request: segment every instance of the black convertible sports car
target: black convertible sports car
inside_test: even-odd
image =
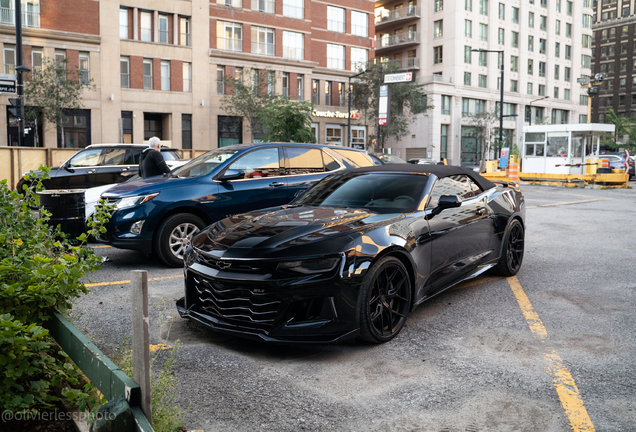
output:
[[[521,192],[509,184],[496,185],[473,171],[453,166],[403,164],[355,169],[330,175],[288,205],[229,217],[212,225],[195,236],[185,256],[185,297],[176,302],[180,316],[200,322],[220,332],[272,342],[327,343],[358,337],[376,343],[386,342],[398,334],[414,307],[448,288],[491,269],[498,274],[509,276],[517,273],[522,263],[524,251],[525,204]]]

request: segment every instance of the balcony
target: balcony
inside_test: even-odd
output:
[[[398,64],[399,70],[420,70],[420,59],[416,57],[411,57],[407,58],[397,59],[391,60],[391,64],[392,63]]]
[[[383,15],[375,18],[375,24],[377,29],[393,24],[400,23],[420,18],[420,11],[419,7],[415,6],[410,6],[392,10],[385,10]]]
[[[392,35],[385,34],[377,41],[376,48],[376,55],[380,52],[399,47],[402,48],[410,46],[420,44],[420,37],[418,32],[406,32]]]
[[[22,11],[22,26],[25,27],[36,28],[40,28],[40,15],[39,11],[37,12]],[[2,7],[0,10],[0,24],[11,25],[15,25],[15,11],[14,9]]]

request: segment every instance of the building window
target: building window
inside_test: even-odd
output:
[[[127,39],[129,38],[128,15],[128,9],[124,8],[123,8],[119,10],[119,31],[120,39]]]
[[[572,50],[570,45],[566,45],[565,48],[565,59],[567,60],[571,60],[571,52]]]
[[[192,149],[192,114],[182,114],[182,149]]]
[[[283,72],[282,75],[282,96],[286,98],[290,97],[289,96],[289,84],[290,80],[289,79],[289,73],[287,72]]]
[[[324,89],[325,95],[325,105],[330,106],[332,105],[332,82],[330,81],[325,81],[325,91]]]
[[[580,97],[579,104],[583,106],[587,106],[588,104],[588,98],[590,98],[586,95],[580,95]]]
[[[242,141],[242,118],[234,116],[218,116],[218,139],[219,147],[223,147],[244,142]]]
[[[42,50],[41,48],[33,48],[32,51],[32,72],[34,76],[37,76],[37,73],[41,70],[42,66],[43,57]]]
[[[345,9],[332,6],[327,6],[327,18],[328,30],[336,32],[344,33],[345,29]]]
[[[283,0],[283,16],[289,17],[293,18],[304,19],[304,0]]]
[[[444,115],[448,115],[450,114],[451,96],[443,95],[440,97],[442,98],[441,109],[441,114]]]
[[[530,28],[534,28],[534,14],[535,13],[531,12],[529,14],[529,19],[528,24]]]
[[[333,69],[345,70],[345,50],[343,45],[327,44],[327,67]]]
[[[500,45],[504,45],[505,43],[505,29],[501,28],[499,28],[498,31],[498,44]]]
[[[351,71],[363,70],[366,68],[368,60],[368,52],[366,49],[351,47]]]
[[[582,55],[581,58],[581,67],[584,68],[590,69],[591,67],[591,57],[587,55]]]
[[[465,37],[467,37],[471,38],[472,36],[472,21],[470,20],[465,20]]]
[[[221,21],[217,21],[217,49],[240,52],[242,51],[242,24]]]
[[[534,38],[533,36],[529,36],[528,39],[528,50],[531,52],[535,51],[534,50]]]
[[[464,85],[469,86],[471,85],[471,73],[469,72],[464,72]]]
[[[546,75],[546,63],[544,62],[539,62],[539,77],[545,77]]]
[[[566,28],[565,35],[567,38],[571,38],[572,36],[572,24],[570,23],[566,23]]]
[[[129,57],[120,57],[120,82],[121,88],[130,88],[129,61]]]
[[[448,125],[441,125],[440,138],[440,160],[448,159],[447,158],[447,153],[448,131]]]
[[[480,74],[478,77],[478,86],[481,88],[487,88],[487,75]]]
[[[505,20],[505,4],[501,3],[499,3],[499,19],[501,20]]]
[[[333,145],[341,145],[343,136],[342,131],[342,126],[334,124],[326,124],[326,143]]]
[[[298,74],[297,77],[297,90],[296,97],[298,101],[303,101],[304,99],[304,75]]]
[[[557,109],[553,109],[552,112],[552,124],[567,124],[568,122],[568,111]]]
[[[557,42],[555,44],[555,57],[559,58],[560,56],[560,44],[561,43]]]
[[[510,91],[513,92],[518,92],[518,81],[516,80],[511,80],[510,83]]]
[[[190,46],[190,23],[189,18],[181,17],[180,18],[180,45],[183,46]]]
[[[472,0],[465,0],[465,10],[468,11],[472,11]]]
[[[559,97],[560,92],[558,87],[554,87],[554,95],[553,95],[555,99],[558,99]]]
[[[519,8],[513,6],[512,9],[512,23],[515,24],[519,24]]]
[[[164,44],[168,44],[169,40],[168,23],[168,17],[164,15],[159,15],[158,19],[159,21],[159,43]]]
[[[529,75],[533,75],[533,59],[528,59],[528,65],[527,72]]]
[[[480,158],[482,157],[481,153],[482,141],[483,139],[477,127],[462,126],[461,129],[461,166],[473,166],[479,163]]]
[[[339,105],[341,107],[345,106],[344,105],[345,101],[345,84],[341,82],[339,82],[337,83],[338,87]]]
[[[357,36],[368,37],[368,14],[360,12],[355,11],[351,11],[351,34]]]
[[[252,53],[255,54],[273,56],[275,55],[275,36],[274,29],[252,26],[251,31],[251,35]]]
[[[304,60],[304,35],[301,33],[287,31],[283,31],[283,57],[288,58],[300,60]]]
[[[312,102],[315,106],[320,104],[319,85],[319,80],[312,80]]]
[[[79,79],[80,83],[84,84],[89,85],[91,80],[90,75],[90,68],[89,53],[85,52],[79,52]]]
[[[443,46],[436,46],[438,47],[434,47],[434,64],[441,64],[443,61]]]
[[[143,59],[143,83],[144,89],[152,89],[153,87],[152,64],[152,59]]]
[[[486,67],[487,65],[487,52],[479,52],[478,63],[479,66],[483,66]]]
[[[438,38],[443,36],[443,20],[439,20],[434,22],[434,38]]]
[[[546,39],[540,39],[539,44],[539,53],[542,54],[546,54],[546,43],[547,45]]]
[[[225,94],[225,89],[224,85],[225,81],[225,67],[218,64],[217,69],[217,94],[221,95]]]
[[[443,10],[443,0],[434,0],[434,12],[439,12]]]
[[[65,110],[62,120],[64,135],[64,143],[62,147],[62,128],[58,127],[57,129],[58,147],[71,148],[83,148],[91,144],[91,139],[90,135],[91,130],[90,123],[90,110],[80,110]]]
[[[564,99],[566,100],[570,100],[571,95],[570,90],[571,89],[564,89]]]
[[[65,64],[66,56],[66,50],[57,50],[56,48],[54,55],[54,59],[56,67],[61,67],[66,68]]]
[[[488,25],[486,24],[480,23],[479,26],[479,39],[482,41],[487,41],[488,39]]]
[[[518,48],[519,44],[519,32],[513,31],[511,33],[511,46],[514,48]]]
[[[141,41],[148,42],[152,42],[152,20],[150,12],[141,12],[140,17],[140,21]]]
[[[555,33],[558,35],[562,34],[561,33],[561,22],[560,20],[556,20],[555,25]]]
[[[538,90],[538,95],[541,96],[546,96],[545,85],[540,84]]]
[[[469,46],[464,46],[464,62],[467,64],[471,64],[472,54],[472,48]]]
[[[533,93],[533,83],[527,83],[527,93],[528,95],[532,95]]]
[[[162,60],[161,63],[161,90],[164,91],[170,91],[170,61]]]
[[[271,96],[275,94],[275,84],[276,80],[275,73],[274,71],[268,71],[267,76],[268,94]]]
[[[121,142],[128,144],[132,143],[133,129],[133,113],[130,111],[121,111]]]
[[[275,1],[273,0],[252,0],[252,3],[251,10],[267,13],[274,14],[275,12]]]
[[[217,0],[217,4],[219,4],[227,6],[239,8],[242,7],[242,0]]]
[[[479,0],[479,11],[481,15],[488,15],[488,0]]]
[[[484,113],[485,109],[486,101],[482,100],[473,99],[467,98],[462,98],[462,117],[466,117],[472,115],[476,115]]]
[[[191,63],[187,62],[183,62],[183,92],[192,92],[192,80],[191,75],[192,71],[192,67]]]
[[[517,56],[511,56],[510,59],[510,70],[513,72],[518,72],[518,67],[519,57]]]
[[[545,16],[540,16],[540,30],[545,31],[546,31],[547,27],[547,17]]]

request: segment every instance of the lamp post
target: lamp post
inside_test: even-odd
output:
[[[530,113],[529,124],[531,127],[532,123],[532,112],[531,108],[533,103],[535,102],[549,98],[551,96],[546,96],[539,98],[532,101],[527,105],[530,107]]]
[[[503,50],[496,50],[476,49],[472,49],[471,52],[486,52],[493,53],[491,52],[501,53],[502,57],[501,61],[500,74],[501,78],[500,91],[500,113],[499,142],[499,147],[501,147],[503,140],[503,120],[504,114],[503,116],[504,80],[504,60],[503,56],[504,52]]]
[[[359,76],[365,73],[371,72],[371,69],[367,69],[359,73],[349,77],[348,88],[348,116],[347,131],[348,135],[347,146],[351,148],[351,141],[352,137],[351,130],[351,79]]]

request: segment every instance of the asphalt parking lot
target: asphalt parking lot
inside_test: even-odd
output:
[[[206,431],[287,431],[310,430],[394,431],[636,431],[636,270],[636,189],[574,189],[522,185],[527,204],[526,250],[523,266],[517,277],[505,279],[485,276],[437,296],[410,315],[405,328],[395,340],[380,346],[352,342],[340,345],[303,347],[273,346],[217,334],[179,318],[173,303],[183,295],[182,270],[163,267],[158,258],[148,258],[135,252],[94,245],[96,253],[109,258],[101,270],[91,275],[91,293],[75,301],[73,323],[109,355],[131,334],[129,270],[148,269],[151,310],[151,344],[181,342],[175,369],[179,387],[178,405],[188,411],[185,427]]]

